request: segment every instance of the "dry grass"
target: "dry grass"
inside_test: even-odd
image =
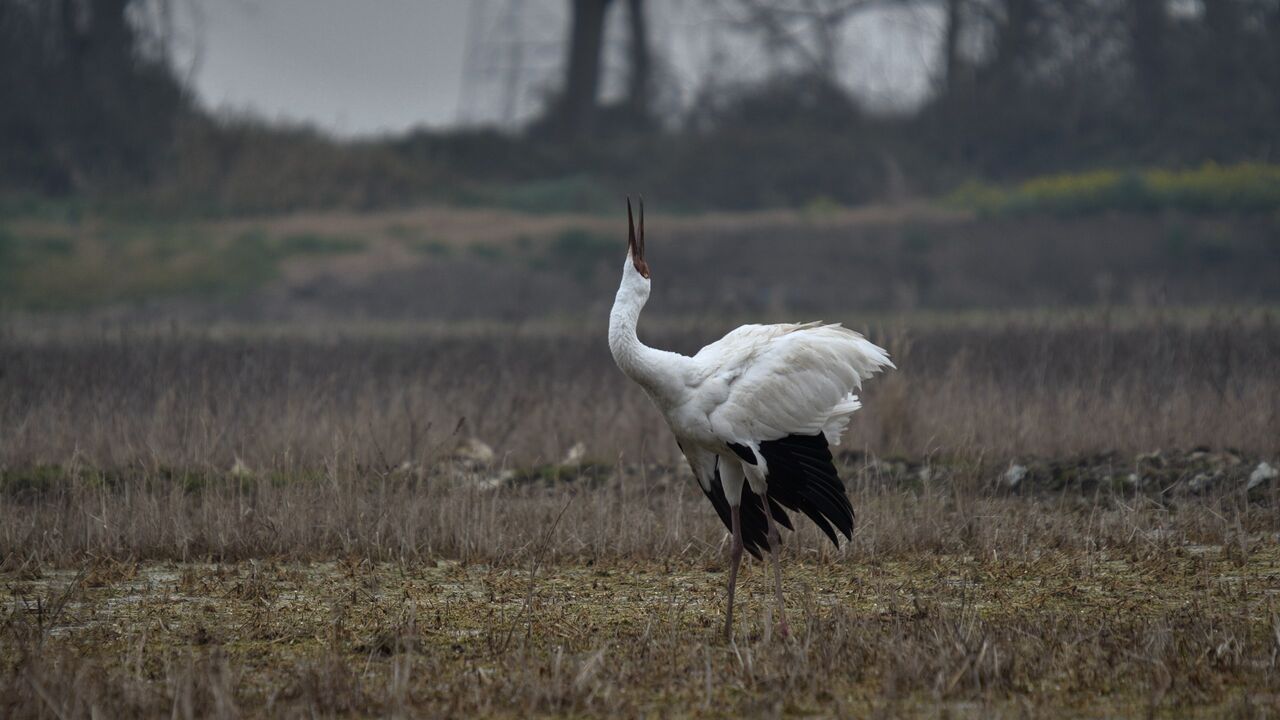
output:
[[[1256,537],[1247,558],[1219,546],[1114,545],[1091,533],[1091,549],[997,544],[1009,552],[919,552],[889,559],[855,551],[844,557],[789,562],[787,581],[794,638],[786,642],[771,634],[769,581],[762,564],[747,565],[738,637],[731,645],[719,640],[723,574],[714,556],[699,564],[685,560],[554,563],[533,580],[521,566],[447,562],[370,563],[357,557],[314,565],[253,561],[232,564],[120,565],[101,560],[81,572],[36,572],[7,580],[7,616],[0,630],[0,702],[8,717],[319,715],[643,715],[676,713],[715,716],[820,714],[949,717],[1208,714],[1259,718],[1275,711],[1278,645],[1273,596],[1280,588],[1276,545]],[[1013,536],[1035,527],[1020,516],[1008,524]],[[875,524],[908,519],[880,516]],[[1030,511],[1036,521],[1054,515]]]
[[[641,560],[704,563],[719,558],[725,536],[684,465],[545,466],[514,472],[471,461],[451,460],[426,468],[344,470],[338,465],[294,474],[129,468],[113,471],[52,467],[6,471],[0,494],[0,569],[17,572],[32,568],[80,566],[87,560],[235,562],[267,557],[311,562],[351,556],[407,564],[449,557],[463,562],[523,567],[535,557],[560,562],[611,563]],[[1178,455],[1102,456],[1056,461],[1029,461],[1027,478],[1012,496],[1002,480],[1006,467],[972,458],[912,463],[846,455],[842,472],[861,522],[851,545],[838,553],[807,523],[794,545],[809,560],[911,557],[923,554],[1032,555],[1045,547],[1085,554],[1103,548],[1133,553],[1172,551],[1191,543],[1238,547],[1245,555],[1259,533],[1280,531],[1269,483],[1246,492],[1247,477],[1259,460],[1230,453],[1196,453]]]
[[[607,464],[640,461],[674,464],[677,452],[661,419],[639,390],[617,373],[601,336],[593,332],[432,334],[405,337],[229,338],[174,329],[157,335],[112,334],[88,339],[36,341],[14,334],[0,348],[0,461],[9,468],[48,464],[148,471],[226,471],[239,461],[258,471],[292,473],[330,468],[342,478],[370,468],[429,467],[464,436],[477,436],[497,450],[500,464],[526,466],[558,461],[575,443],[585,443],[588,457]],[[871,337],[889,348],[902,369],[872,381],[845,448],[885,456],[981,455],[992,463],[1022,454],[1049,456],[1116,451],[1132,454],[1160,448],[1233,447],[1259,456],[1280,450],[1280,329],[1266,316],[1221,316],[1193,324],[1156,316],[1121,325],[1103,316],[1047,324],[996,323],[873,332]],[[697,327],[647,334],[651,343],[691,353],[725,328]]]
[[[9,333],[0,349],[0,714],[6,717],[489,715],[928,716],[1159,715],[1267,716],[1277,710],[1280,484],[1245,484],[1259,461],[1277,462],[1280,334],[1265,314],[1185,322],[1156,318],[954,325],[944,322],[882,333],[903,369],[873,382],[840,460],[860,522],[853,541],[837,551],[807,525],[784,548],[794,639],[772,636],[765,565],[749,563],[736,643],[719,641],[725,535],[651,407],[617,372],[595,335],[461,332],[402,337],[226,337],[182,331],[70,339]],[[710,334],[708,328],[672,326],[652,341],[689,351]],[[472,435],[495,447],[494,458],[456,447]],[[1028,468],[1017,489],[1001,484],[1011,460]],[[588,448],[580,464],[559,460],[578,441]]]

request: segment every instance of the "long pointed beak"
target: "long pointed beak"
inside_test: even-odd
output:
[[[629,229],[628,240],[628,254],[631,259],[636,270],[646,279],[650,277],[648,266],[644,259],[645,245],[644,216],[644,205],[642,196],[640,200],[640,213],[639,234],[637,235],[630,197],[627,202]]]
[[[637,240],[635,224],[633,216],[631,201],[629,197],[627,199],[627,206],[629,227],[628,244],[629,253],[633,259],[638,259],[642,257],[642,247],[638,244]]]
[[[645,246],[644,206],[643,196],[639,196],[639,214],[640,218],[639,223],[639,232],[638,245],[640,253],[638,257],[644,260]]]

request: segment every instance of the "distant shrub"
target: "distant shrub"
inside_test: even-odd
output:
[[[539,268],[559,268],[566,271],[581,283],[589,283],[598,267],[618,258],[621,245],[620,241],[582,228],[569,228],[560,233],[551,243],[541,257],[534,258],[532,265]]]
[[[442,258],[451,256],[453,253],[453,247],[442,240],[426,238],[417,238],[407,241],[407,246],[412,252]]]
[[[496,261],[501,259],[504,254],[503,248],[495,244],[489,243],[475,243],[467,246],[468,252],[475,258],[488,261]]]
[[[979,183],[966,183],[948,197],[950,203],[988,214],[1014,214],[1030,212],[1049,212],[1069,215],[1113,211],[1144,211],[1172,209],[1200,212],[1264,212],[1280,209],[1280,165],[1249,163],[1225,166],[1208,163],[1196,169],[1184,170],[1157,169],[1141,171],[1097,170],[1084,173],[1045,176],[1028,180],[1013,188],[1001,188]]]
[[[803,212],[807,217],[816,218],[828,217],[836,214],[845,209],[844,205],[830,197],[825,195],[821,195],[810,200],[803,206]]]
[[[606,188],[599,179],[583,175],[576,175],[562,178],[532,181],[496,187],[476,199],[480,205],[493,205],[529,213],[542,214],[573,212],[597,213],[616,211],[619,201],[617,195]]]
[[[343,254],[360,252],[366,248],[367,243],[361,239],[342,236],[335,236],[310,233],[301,233],[285,236],[279,240],[279,251],[285,255],[300,254]]]
[[[15,235],[13,231],[0,228],[0,309],[66,310],[106,303],[133,302],[159,296],[235,296],[279,277],[280,264],[290,257],[357,253],[366,250],[366,240],[346,236],[308,233],[274,236],[259,228],[250,228],[230,237],[216,238],[198,229],[165,223],[117,223],[74,237],[62,235]]]

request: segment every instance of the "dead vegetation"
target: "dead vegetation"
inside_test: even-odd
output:
[[[853,541],[837,551],[810,526],[786,541],[793,640],[772,636],[765,565],[748,566],[743,617],[735,644],[719,642],[725,536],[645,399],[618,378],[605,351],[590,336],[474,333],[341,337],[224,337],[183,331],[74,339],[8,337],[0,349],[0,710],[4,717],[442,715],[741,715],[945,716],[1202,714],[1251,717],[1275,713],[1280,502],[1277,389],[1280,334],[1265,314],[1172,321],[930,324],[880,331],[904,368],[867,387],[867,405],[839,458],[859,520]],[[675,327],[653,341],[689,351],[708,330]]]
[[[355,559],[315,564],[254,563],[145,566],[138,579],[90,589],[67,571],[6,585],[7,610],[0,631],[0,705],[9,717],[320,715],[642,715],[672,712],[716,716],[799,714],[848,715],[1174,715],[1193,711],[1247,717],[1273,712],[1278,646],[1271,598],[1280,587],[1274,542],[1264,542],[1243,565],[1216,547],[1114,548],[1101,541],[1088,551],[1045,547],[1010,553],[925,552],[894,559],[854,553],[840,559],[792,561],[788,576],[794,639],[772,637],[765,565],[747,567],[743,618],[736,641],[727,645],[717,638],[723,579],[717,562],[649,561],[555,564],[532,587],[520,567],[456,562],[371,563]],[[238,589],[246,578],[265,575],[278,590],[271,598],[247,597]]]
[[[476,436],[493,448],[497,467],[517,469],[558,462],[580,441],[588,461],[674,464],[677,449],[647,399],[619,375],[598,332],[562,328],[555,331],[479,329],[388,336],[375,332],[310,337],[232,336],[177,328],[149,335],[129,330],[68,339],[29,339],[17,332],[0,345],[0,460],[8,469],[55,465],[133,476],[164,477],[195,486],[236,466],[263,475],[321,474],[332,478],[433,467],[465,437]],[[885,458],[978,455],[991,463],[1022,455],[1051,457],[1115,451],[1130,455],[1162,449],[1233,448],[1256,456],[1275,452],[1280,434],[1280,330],[1269,313],[1213,315],[1190,319],[1154,312],[1122,320],[1104,313],[1033,322],[936,320],[925,326],[894,322],[871,328],[870,337],[888,347],[901,368],[870,384],[845,447]],[[644,338],[655,345],[692,353],[728,328],[703,323],[670,328],[658,323]]]

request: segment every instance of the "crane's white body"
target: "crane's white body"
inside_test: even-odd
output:
[[[793,528],[787,510],[803,512],[837,545],[837,531],[851,540],[854,522],[853,511],[829,449],[838,444],[852,414],[861,406],[856,393],[864,380],[892,364],[886,352],[850,329],[821,323],[742,326],[690,357],[645,346],[637,337],[637,319],[650,294],[649,268],[644,256],[644,214],[641,202],[640,231],[637,236],[628,200],[628,254],[610,318],[609,345],[618,367],[645,390],[670,426],[703,491],[732,533],[725,635],[731,637],[736,578],[744,548],[758,557],[767,549],[773,559],[781,635],[787,634],[776,525]]]
[[[886,352],[855,332],[834,324],[743,325],[690,357],[644,346],[635,333],[640,311],[648,298],[650,284],[628,258],[610,319],[609,344],[618,367],[645,390],[664,417],[706,492],[718,468],[729,504],[739,503],[744,478],[758,495],[767,492],[768,464],[759,451],[760,443],[789,436],[823,433],[829,445],[837,445],[852,413],[861,406],[855,393],[875,372],[892,365]],[[757,462],[743,463],[730,444],[748,447]]]

